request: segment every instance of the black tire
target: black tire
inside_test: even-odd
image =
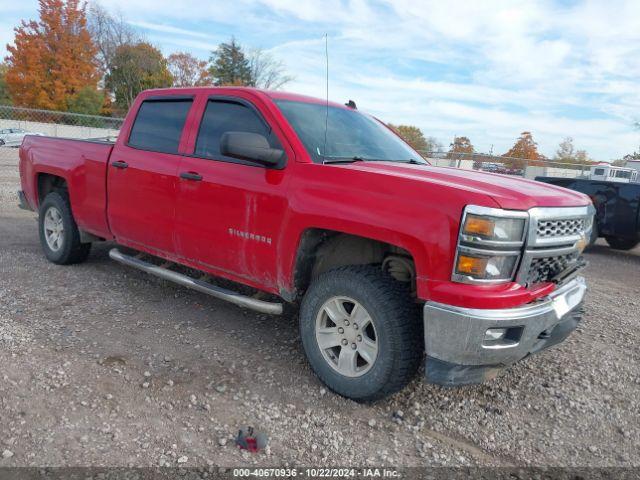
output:
[[[370,401],[382,398],[400,390],[414,377],[423,358],[424,346],[422,323],[419,317],[417,307],[405,285],[395,280],[377,266],[366,265],[341,267],[323,274],[312,283],[302,302],[299,319],[302,342],[311,367],[323,383],[334,392],[357,401]],[[350,377],[339,373],[324,356],[316,339],[316,320],[324,304],[334,297],[348,297],[357,301],[366,309],[374,324],[377,348],[377,356],[368,371],[360,376]]]
[[[53,263],[60,265],[66,265],[80,263],[86,260],[91,250],[91,243],[82,243],[80,240],[80,234],[76,223],[73,217],[67,195],[59,192],[51,192],[46,196],[39,209],[39,235],[42,248],[47,259]],[[61,219],[63,231],[63,240],[61,241],[59,249],[55,250],[48,243],[46,239],[45,228],[45,216],[50,209],[59,212]]]
[[[615,237],[611,237],[609,236],[605,238],[610,247],[614,249],[621,250],[630,250],[636,247],[640,241],[634,239]]]

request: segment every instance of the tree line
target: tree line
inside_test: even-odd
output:
[[[573,166],[590,165],[595,163],[588,155],[586,151],[581,149],[575,150],[572,137],[566,137],[559,145],[555,155],[551,158],[546,157],[538,151],[538,144],[534,140],[531,132],[526,131],[521,133],[511,148],[502,155],[496,155],[503,157],[501,163],[507,168],[517,170],[523,169],[528,165],[543,166],[551,162],[566,164],[569,168]],[[444,154],[443,145],[433,137],[425,136],[419,128],[411,125],[400,125],[388,124],[392,129],[416,150],[426,156],[433,153]],[[480,169],[483,162],[495,161],[496,156],[478,153],[469,138],[465,136],[455,136],[446,153],[446,157],[452,159],[467,159],[474,160],[474,169]],[[631,159],[631,156],[626,156],[621,162]]]
[[[7,46],[8,55],[0,66],[0,104],[10,104],[15,106],[96,115],[124,115],[139,92],[151,88],[220,85],[250,86],[268,89],[278,89],[292,80],[281,61],[262,49],[246,49],[233,38],[213,48],[209,60],[199,59],[187,52],[175,52],[165,57],[159,49],[148,41],[120,15],[113,14],[98,3],[85,4],[78,0],[39,0],[39,20],[22,21],[15,29],[14,43]]]

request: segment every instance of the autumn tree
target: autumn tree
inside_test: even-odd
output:
[[[249,53],[248,58],[250,73],[250,81],[248,85],[264,89],[276,90],[293,80],[293,77],[287,74],[283,61],[277,59],[270,53],[258,48],[253,50]]]
[[[143,41],[141,34],[128,23],[121,13],[112,14],[108,11],[98,2],[92,2],[89,7],[87,15],[87,26],[97,50],[96,55],[102,75],[106,75],[109,72],[113,59],[118,48],[125,45],[133,45]]]
[[[10,105],[12,102],[7,88],[6,81],[6,74],[9,67],[4,63],[0,63],[0,105]]]
[[[428,151],[428,143],[422,131],[417,127],[409,125],[399,125],[387,124],[393,130],[409,144],[413,149],[420,151]]]
[[[20,26],[15,28],[14,45],[8,45],[6,82],[9,93],[15,104],[21,106],[66,111],[71,100],[84,88],[96,88],[99,76],[95,59],[96,50],[86,26],[85,6],[80,4],[80,0],[39,0],[39,21],[22,21]]]
[[[211,76],[207,68],[207,62],[198,59],[189,53],[183,52],[177,52],[170,55],[167,60],[168,64],[168,68],[173,78],[173,86],[178,87],[201,86],[212,84]]]
[[[522,169],[529,165],[539,166],[543,165],[544,156],[539,153],[537,149],[537,144],[533,139],[531,132],[526,131],[521,133],[521,134],[511,149],[502,156],[505,157],[504,163],[507,168],[518,169]]]
[[[454,139],[450,146],[449,150],[447,154],[447,158],[458,159],[463,157],[467,155],[473,154],[475,150],[469,138],[465,136],[458,137],[454,137]]]
[[[119,111],[124,112],[129,109],[137,95],[145,89],[167,87],[172,85],[173,79],[167,65],[167,61],[159,50],[145,41],[134,45],[121,45],[115,52],[109,73],[106,78],[106,85],[114,93],[116,106]]]
[[[243,86],[251,86],[253,81],[251,69],[251,65],[244,52],[240,44],[232,37],[229,42],[221,43],[218,47],[212,54],[210,58],[211,65],[209,71],[216,86],[230,85]]]

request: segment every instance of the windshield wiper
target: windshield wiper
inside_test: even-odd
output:
[[[348,156],[342,157],[339,156],[335,157],[325,157],[323,162],[324,164],[343,163],[350,163],[362,161],[369,162],[381,162],[404,163],[420,165],[427,165],[427,163],[412,158],[407,160],[397,160],[385,159],[369,158],[357,156],[348,157]]]
[[[423,161],[421,161],[412,158],[401,163],[405,163],[419,165],[427,165],[427,162]]]
[[[351,163],[361,161],[374,161],[371,159],[367,159],[357,156],[351,157],[324,157],[323,164],[346,163]]]

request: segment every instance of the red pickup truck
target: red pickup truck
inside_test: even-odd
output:
[[[587,196],[559,187],[496,174],[431,166],[379,120],[358,111],[353,102],[344,105],[292,94],[231,87],[151,90],[137,97],[115,143],[28,136],[20,148],[21,205],[38,211],[40,239],[46,258],[59,265],[86,261],[93,241],[114,241],[123,247],[109,251],[112,259],[261,313],[280,314],[285,301],[299,306],[300,335],[309,363],[322,381],[337,393],[358,400],[373,400],[401,389],[414,375],[425,358],[426,380],[445,385],[474,384],[493,377],[499,369],[563,340],[579,323],[586,286],[578,272],[584,264],[581,254],[592,229],[593,208]]]

